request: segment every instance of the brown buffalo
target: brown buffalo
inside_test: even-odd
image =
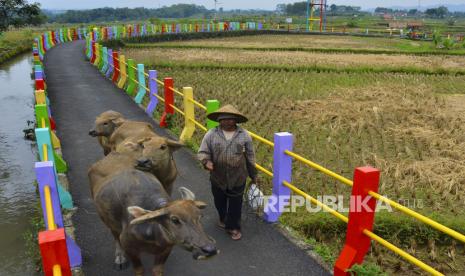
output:
[[[109,138],[109,145],[111,146],[111,150],[115,150],[117,146],[128,138],[132,138],[132,140],[137,140],[142,139],[146,137],[159,137],[154,131],[153,126],[150,124],[145,122],[131,121],[127,120],[121,124],[113,133]]]
[[[125,120],[122,114],[113,110],[109,110],[102,113],[96,117],[94,128],[89,131],[89,135],[94,137],[98,137],[98,140],[104,151],[104,155],[108,155],[111,150],[111,146],[109,143],[109,139],[113,133]]]
[[[195,200],[194,194],[185,188],[179,188],[182,195],[182,200],[171,200],[158,179],[149,173],[134,169],[119,170],[107,177],[94,193],[94,199],[99,216],[111,231],[115,239],[116,248],[115,255],[115,264],[117,268],[123,269],[127,263],[126,256],[133,263],[135,275],[144,275],[144,270],[139,256],[143,252],[155,255],[152,275],[163,275],[164,265],[173,247],[178,244],[189,251],[193,251],[193,257],[198,260],[218,254],[214,240],[206,235],[200,222],[201,214],[200,209],[204,208],[207,204]]]
[[[116,171],[128,168],[135,168],[149,172],[156,176],[160,181],[168,194],[171,194],[173,183],[177,175],[177,169],[173,157],[173,152],[180,148],[183,144],[176,142],[165,137],[147,137],[134,142],[131,137],[119,144],[115,151],[110,152],[107,156],[93,164],[90,168],[88,172],[89,177],[92,187],[91,191],[100,189],[98,188],[105,179]]]

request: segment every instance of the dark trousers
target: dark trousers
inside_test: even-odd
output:
[[[212,184],[211,186],[214,199],[214,203],[219,215],[220,221],[224,222],[226,230],[240,230],[241,228],[240,223],[243,197],[244,187],[239,187],[237,191],[233,191],[231,194],[218,188],[216,185]]]

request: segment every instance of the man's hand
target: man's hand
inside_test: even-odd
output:
[[[213,168],[213,163],[211,161],[207,161],[205,165],[205,168],[210,171],[213,171],[214,167]]]

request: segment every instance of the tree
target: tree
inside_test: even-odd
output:
[[[444,18],[449,12],[447,8],[448,7],[443,6],[439,6],[441,7],[428,9],[424,12],[429,16],[432,17]]]
[[[41,13],[40,7],[40,3],[35,3],[29,4],[24,0],[0,0],[0,32],[8,29],[8,27],[12,25],[18,27],[26,25],[36,25],[40,24],[44,22],[46,17]]]

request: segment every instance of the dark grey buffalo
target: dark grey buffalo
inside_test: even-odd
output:
[[[196,201],[193,193],[184,187],[180,188],[182,200],[171,200],[161,184],[156,177],[151,174],[135,169],[126,169],[114,173],[105,180],[94,193],[94,199],[99,216],[111,231],[116,241],[115,266],[124,268],[128,258],[133,264],[135,275],[144,275],[144,270],[139,256],[143,252],[155,255],[152,275],[163,275],[164,265],[173,247],[179,245],[192,252],[195,259],[203,259],[217,254],[215,243],[204,231],[200,222],[201,216],[200,210],[207,205],[200,201]]]

